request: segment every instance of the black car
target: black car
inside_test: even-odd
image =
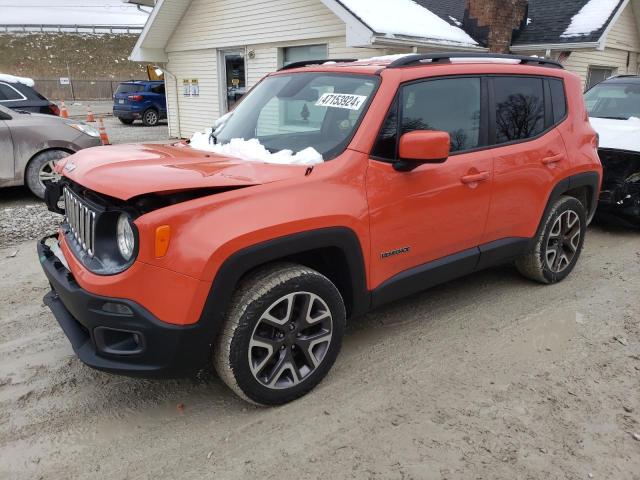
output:
[[[12,82],[0,79],[0,105],[15,110],[54,115],[59,115],[60,113],[58,106],[39,93],[32,87],[25,83],[17,82]]]
[[[602,190],[598,210],[599,219],[640,227],[640,76],[624,75],[610,78],[598,84],[585,93],[585,100],[592,125],[599,135],[599,154],[604,170]]]

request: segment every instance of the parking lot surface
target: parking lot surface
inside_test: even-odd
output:
[[[509,266],[488,270],[381,308],[350,323],[341,356],[327,379],[307,397],[281,408],[256,408],[241,401],[208,371],[193,379],[154,381],[112,376],[86,368],[73,354],[68,341],[41,299],[49,288],[38,263],[34,241],[20,241],[0,250],[0,478],[168,478],[281,479],[286,478],[463,479],[639,479],[640,472],[640,233],[596,227],[590,230],[583,255],[572,275],[563,283],[548,288],[524,280]]]

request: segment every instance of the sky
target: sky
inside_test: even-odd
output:
[[[147,18],[147,14],[140,12],[135,5],[125,4],[118,0],[0,0],[0,25],[29,24],[40,24],[49,25],[53,24],[70,25],[112,25],[143,26]]]

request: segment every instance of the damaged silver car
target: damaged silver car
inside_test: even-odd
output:
[[[602,82],[585,93],[585,100],[592,125],[599,135],[600,139],[599,154],[604,170],[603,185],[598,210],[598,217],[603,220],[629,226],[640,227],[640,76],[625,76],[613,77]]]

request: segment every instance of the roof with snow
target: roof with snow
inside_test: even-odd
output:
[[[456,24],[442,18],[440,13],[436,13],[423,1],[416,2],[412,0],[395,0],[391,2],[384,0],[338,0],[339,3],[375,33],[393,36],[401,36],[418,38],[427,40],[435,44],[469,46],[478,46],[477,42],[461,28]]]
[[[627,2],[623,0],[529,0],[527,15],[520,29],[515,32],[513,40],[513,46],[581,43],[595,43],[600,40],[616,15]],[[461,27],[482,45],[486,44],[488,33],[488,28],[478,28],[468,16],[465,0],[414,0],[418,3],[431,11],[450,24]]]
[[[514,36],[513,45],[579,43],[594,43],[599,41],[625,1],[621,0],[529,0],[528,24]]]

